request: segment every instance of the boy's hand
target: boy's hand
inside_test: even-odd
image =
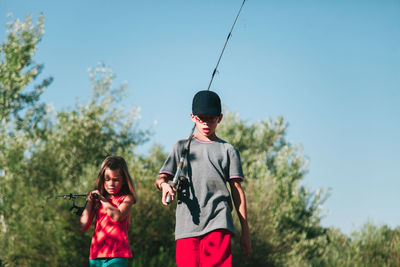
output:
[[[175,190],[171,185],[166,182],[162,182],[160,186],[162,190],[162,204],[166,206],[170,204],[166,202],[167,196],[170,196],[170,202],[174,201],[175,197]]]
[[[243,233],[242,231],[242,234],[240,238],[240,242],[241,250],[245,257],[247,258],[251,253],[252,249],[251,244],[250,237],[248,233]]]

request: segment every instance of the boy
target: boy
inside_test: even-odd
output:
[[[197,129],[189,148],[181,174],[187,178],[189,182],[187,188],[183,188],[177,195],[178,201],[176,212],[176,227],[175,231],[176,245],[176,262],[178,267],[199,266],[232,266],[231,236],[234,232],[234,228],[232,216],[232,200],[226,184],[229,181],[233,201],[239,217],[242,229],[240,242],[242,250],[246,257],[250,254],[251,250],[245,195],[241,185],[243,175],[239,153],[233,146],[217,137],[215,131],[222,118],[220,97],[214,92],[205,90],[198,93],[193,97],[191,119],[196,125]],[[166,201],[167,195],[171,196],[171,201],[175,200],[176,193],[174,188],[167,182],[173,178],[183,150],[188,141],[188,139],[177,141],[161,169],[155,185],[162,193],[162,204],[169,205]]]

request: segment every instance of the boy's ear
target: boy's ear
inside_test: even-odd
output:
[[[218,123],[220,123],[222,121],[223,115],[222,113],[221,113],[218,119]]]
[[[196,123],[195,114],[194,116],[192,112],[190,115],[190,116],[193,122]]]

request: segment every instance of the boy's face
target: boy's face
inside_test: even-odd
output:
[[[207,139],[211,139],[216,136],[215,135],[215,131],[219,122],[222,120],[223,115],[218,116],[214,116],[206,114],[195,115],[191,114],[192,121],[196,124],[197,129],[197,133],[202,137],[206,138]]]

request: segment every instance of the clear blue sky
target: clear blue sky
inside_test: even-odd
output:
[[[218,92],[229,110],[238,112],[242,118],[252,121],[283,116],[289,124],[288,139],[295,144],[303,145],[304,154],[310,158],[309,173],[304,181],[313,189],[333,189],[323,209],[330,212],[322,224],[337,227],[348,233],[370,220],[377,225],[386,224],[392,227],[400,225],[400,212],[398,208],[400,201],[400,141],[400,0],[357,0],[316,1],[247,0],[224,55],[211,90]],[[4,41],[8,11],[21,20],[29,13],[36,19],[41,11],[45,16],[45,34],[35,57],[36,62],[46,64],[42,77],[53,76],[55,80],[41,100],[52,103],[57,110],[74,106],[76,98],[87,101],[90,88],[87,70],[101,61],[110,66],[117,75],[116,86],[127,80],[130,93],[123,106],[141,106],[141,127],[146,128],[158,121],[152,141],[161,143],[167,152],[176,140],[187,137],[192,126],[189,116],[192,96],[199,90],[206,89],[212,71],[234,18],[242,0],[101,1],[0,0],[0,38]]]

